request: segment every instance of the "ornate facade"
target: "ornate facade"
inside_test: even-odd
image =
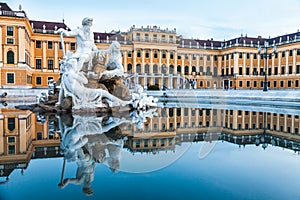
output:
[[[138,82],[146,88],[151,85],[156,85],[160,87],[177,88],[187,88],[194,80],[195,88],[211,88],[262,89],[265,73],[268,77],[268,84],[270,89],[292,88],[299,88],[300,72],[300,32],[280,36],[273,38],[253,37],[243,36],[224,41],[185,39],[177,35],[176,29],[170,30],[155,26],[139,27],[132,26],[128,32],[94,33],[95,44],[100,48],[107,49],[112,41],[116,40],[120,43],[123,54],[123,64],[125,72],[138,74]],[[0,3],[0,32],[1,36],[0,41],[0,69],[1,73],[0,80],[1,88],[41,88],[46,87],[49,79],[59,80],[59,62],[63,57],[59,35],[54,32],[60,28],[68,29],[66,24],[59,22],[49,22],[30,20],[24,11],[13,11],[6,3]],[[75,37],[65,38],[65,50],[76,51]],[[267,49],[267,56],[259,55],[258,50],[259,46]],[[277,45],[277,51],[273,52],[273,45]]]

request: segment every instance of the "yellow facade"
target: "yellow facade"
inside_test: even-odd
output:
[[[120,33],[95,33],[95,43],[101,49],[107,49],[112,41],[116,40],[120,41],[123,60],[123,64],[125,72],[138,74],[138,82],[146,88],[151,85],[164,86],[171,88],[183,88],[186,80],[196,80],[196,88],[222,88],[226,87],[240,89],[244,88],[251,89],[262,89],[265,76],[267,74],[270,89],[300,88],[300,32],[268,39],[259,37],[255,38],[244,36],[226,41],[184,39],[177,35],[176,30],[169,30],[154,26],[139,27],[132,26],[128,32]],[[56,82],[59,78],[59,62],[63,57],[59,35],[55,34],[55,29],[62,27],[67,27],[64,23],[33,21],[28,19],[24,11],[7,11],[0,14],[0,32],[2,36],[0,40],[1,47],[0,52],[0,88],[47,88],[48,80],[53,78]],[[65,50],[75,51],[76,47],[75,37],[64,38]],[[258,54],[258,47],[263,46],[265,41],[269,42],[267,48],[268,56],[267,60]],[[277,46],[276,53],[272,53],[273,43]]]

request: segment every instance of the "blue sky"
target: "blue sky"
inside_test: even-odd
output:
[[[293,33],[300,29],[300,0],[253,0],[249,1],[233,0],[229,1],[219,0],[179,0],[93,0],[51,0],[47,1],[35,0],[3,0],[14,10],[18,10],[20,3],[30,19],[50,21],[60,21],[64,18],[66,23],[71,29],[81,25],[81,20],[88,16],[94,19],[93,30],[99,32],[108,32],[115,30],[127,31],[133,25],[139,26],[156,25],[162,28],[176,29],[178,34],[182,35],[186,38],[191,38],[208,39],[213,38],[217,40],[231,39],[246,34],[252,37],[262,36],[263,37],[274,37],[288,33]]]

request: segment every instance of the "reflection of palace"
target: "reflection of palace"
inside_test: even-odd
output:
[[[139,74],[138,82],[145,87],[152,85],[165,86],[171,88],[182,88],[186,83],[196,81],[196,88],[220,88],[227,87],[259,89],[263,87],[264,74],[268,73],[269,88],[299,88],[300,62],[300,32],[279,36],[274,38],[250,37],[246,35],[224,41],[186,39],[177,35],[176,30],[162,29],[156,26],[137,27],[133,25],[128,32],[94,33],[95,44],[98,48],[107,49],[112,41],[116,40],[121,43],[121,49],[123,53],[123,65],[126,72]],[[0,33],[4,36],[0,38],[0,69],[2,76],[0,84],[3,88],[25,88],[46,87],[48,80],[53,78],[56,82],[59,77],[59,60],[63,58],[59,35],[53,33],[60,28],[67,28],[66,24],[59,22],[47,22],[28,19],[24,11],[14,11],[4,3],[0,3],[0,16],[1,26]],[[258,47],[263,45],[268,42],[268,53],[272,53],[272,45],[277,44],[277,52],[271,55],[265,60],[258,52]],[[65,50],[76,51],[75,37],[67,37],[65,41]]]
[[[59,135],[56,133],[49,130],[53,124],[48,124],[48,119],[42,119],[35,114],[29,111],[22,111],[14,109],[1,109],[0,114],[0,177],[8,177],[11,172],[15,169],[20,169],[24,170],[31,159],[38,158],[44,158],[55,157],[60,156],[59,151]]]
[[[183,142],[191,142],[208,140],[214,134],[220,134],[219,140],[225,140],[232,143],[241,144],[260,144],[265,142],[270,144],[292,149],[298,151],[297,145],[288,145],[288,141],[295,141],[295,144],[300,142],[299,127],[300,127],[299,116],[286,114],[282,114],[236,110],[199,109],[191,108],[158,108],[159,116],[150,119],[144,124],[144,128],[140,131],[131,125],[125,130],[122,133],[128,136],[127,147],[133,151],[144,151],[148,152],[166,149],[174,149],[176,144]],[[271,139],[276,137],[276,143]]]
[[[132,124],[125,124],[113,130],[113,134],[99,135],[96,134],[86,135],[80,132],[77,126],[75,133],[88,138],[84,152],[94,152],[96,147],[98,153],[90,154],[95,156],[97,162],[103,162],[105,157],[104,144],[109,151],[114,149],[111,147],[127,148],[132,152],[146,152],[155,154],[160,151],[171,151],[175,150],[177,144],[188,142],[196,142],[209,141],[215,135],[219,135],[218,140],[222,140],[239,145],[247,145],[251,144],[260,145],[265,148],[269,145],[279,146],[299,152],[300,148],[300,143],[299,126],[300,128],[299,116],[295,115],[235,110],[201,109],[196,108],[157,108],[158,116],[147,119],[142,129],[137,129],[136,125]],[[40,158],[61,157],[61,149],[60,136],[58,133],[58,122],[52,118],[46,117],[26,111],[22,111],[14,109],[2,109],[0,121],[0,177],[8,177],[14,169],[26,169],[27,165],[31,159]],[[124,146],[117,141],[125,136]],[[113,120],[106,119],[106,123],[117,122],[117,117]],[[89,126],[90,133],[97,133],[97,129],[94,129]],[[118,158],[120,152],[114,150]],[[90,119],[86,121],[93,123]],[[75,124],[85,124],[83,122]],[[106,130],[110,130],[113,125]],[[103,131],[106,127],[102,126]]]

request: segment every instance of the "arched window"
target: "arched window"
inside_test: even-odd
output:
[[[177,73],[181,73],[181,66],[179,64],[177,67]]]
[[[170,65],[169,72],[169,74],[174,74],[174,66],[172,65]]]
[[[196,72],[196,67],[194,66],[192,66],[192,72]]]
[[[203,72],[203,66],[200,66],[199,68],[199,72]]]
[[[139,49],[137,52],[137,57],[141,57],[141,51]]]
[[[177,108],[176,113],[177,116],[181,116],[181,108]]]
[[[218,71],[217,67],[214,67],[214,74],[212,75],[217,76],[218,72]]]
[[[130,51],[128,51],[128,57],[132,57],[132,52]]]
[[[207,67],[207,75],[211,75],[210,67]]]
[[[158,58],[158,52],[156,51],[154,51],[154,58]]]
[[[155,63],[153,66],[153,73],[158,73],[158,67]]]
[[[129,63],[127,66],[127,71],[130,72],[131,72],[132,68],[132,64]]]
[[[8,118],[8,128],[11,132],[12,131],[15,129],[15,118]]]
[[[150,68],[148,64],[146,64],[145,67],[145,73],[149,74],[150,72]]]
[[[169,108],[169,117],[173,117],[174,113],[173,115],[173,108]]]
[[[167,72],[167,68],[165,64],[164,63],[161,67],[162,71],[162,73],[166,74]]]
[[[14,52],[10,50],[10,51],[7,52],[7,64],[14,64]]]
[[[137,64],[136,67],[136,71],[137,73],[141,73],[141,64]]]
[[[186,75],[189,74],[189,67],[187,66],[185,66],[185,73]]]

